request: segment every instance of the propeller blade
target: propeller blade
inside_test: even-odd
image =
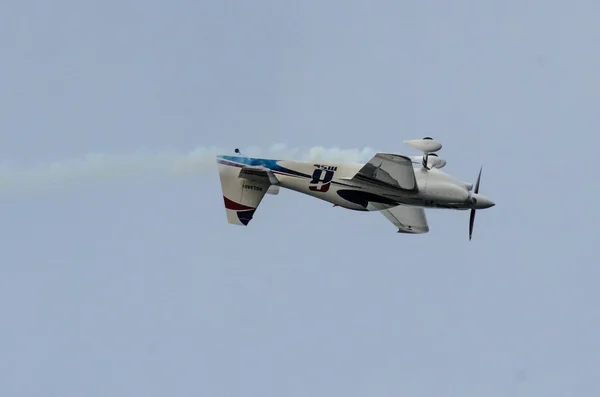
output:
[[[476,210],[474,209],[472,209],[470,213],[469,230],[469,241],[471,241],[473,231],[475,216]]]
[[[475,193],[477,194],[479,190],[480,183],[482,170],[482,166],[481,166],[476,183],[474,190],[474,194]]]
[[[471,240],[474,226],[475,215],[476,211],[475,209],[472,209],[470,213],[469,230],[469,240]],[[482,171],[482,167],[481,165],[480,169],[474,189],[474,193],[477,194],[479,190],[481,178]]]

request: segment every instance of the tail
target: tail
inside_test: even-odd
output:
[[[248,158],[233,156],[217,156],[218,169],[223,197],[228,223],[233,224],[247,226],[252,219],[265,194],[277,194],[279,182],[273,173],[268,169],[261,166],[251,166]]]

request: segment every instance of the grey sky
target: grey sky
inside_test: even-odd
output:
[[[286,143],[289,147],[371,148],[415,154],[401,141],[431,135],[442,141],[448,172],[471,182],[484,164],[481,191],[498,205],[477,215],[473,240],[468,242],[468,212],[428,211],[431,232],[423,236],[398,235],[382,215],[350,212],[289,191],[265,198],[249,228],[227,225],[216,170],[180,177],[146,174],[142,177],[84,181],[32,193],[0,194],[0,395],[5,396],[407,396],[599,396],[600,388],[599,264],[595,254],[598,221],[595,148],[598,143],[600,84],[598,1],[419,1],[246,1],[5,1],[0,14],[0,165],[27,168],[95,153],[118,154],[175,149],[184,152],[203,146],[230,148]]]

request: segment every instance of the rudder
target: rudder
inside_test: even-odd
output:
[[[219,163],[218,168],[223,197],[228,223],[245,226],[251,221],[260,203],[264,197],[271,184],[268,179],[264,180],[253,180],[240,177],[241,167],[233,166]]]

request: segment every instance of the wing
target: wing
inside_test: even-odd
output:
[[[398,233],[420,234],[427,233],[429,230],[427,219],[423,208],[403,205],[398,206],[386,209],[380,211],[388,220],[398,228]]]
[[[361,168],[350,180],[363,181],[390,188],[400,189],[406,191],[417,191],[417,184],[411,159],[405,156],[394,154],[382,153],[378,153]]]

